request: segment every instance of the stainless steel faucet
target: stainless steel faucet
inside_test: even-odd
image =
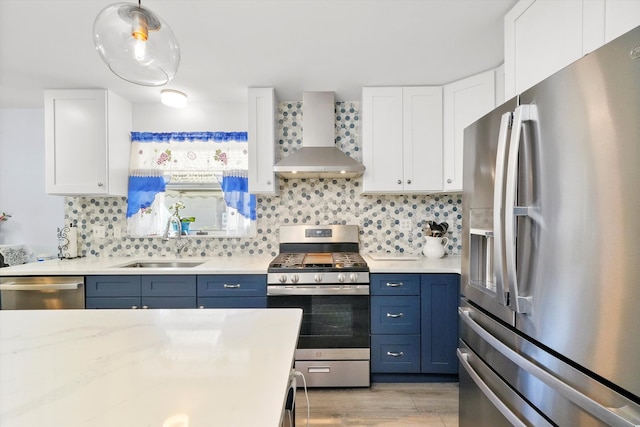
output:
[[[182,252],[189,242],[188,239],[182,239],[181,221],[177,216],[171,215],[168,220],[162,240],[166,242],[170,240],[169,235],[169,231],[172,224],[176,225],[177,234],[176,245],[176,253],[177,257],[180,257]]]

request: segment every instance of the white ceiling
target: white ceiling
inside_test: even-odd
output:
[[[359,100],[362,85],[439,85],[498,66],[503,60],[503,17],[517,0],[143,0],[142,5],[154,11],[170,25],[181,46],[181,63],[176,77],[164,87],[185,91],[193,102],[245,103],[247,86],[274,86],[280,100],[302,100],[302,90],[335,90],[337,100]],[[101,9],[120,0],[0,0],[0,107],[22,108],[43,106],[43,90],[49,88],[108,88],[136,103],[158,102],[161,87],[151,88],[129,83],[112,74],[94,50],[92,34],[93,21]]]

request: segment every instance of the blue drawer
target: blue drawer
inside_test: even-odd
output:
[[[197,287],[197,291],[198,297],[266,297],[266,275],[204,275],[198,276]]]
[[[370,289],[371,295],[420,295],[420,274],[372,274],[370,277]]]
[[[99,298],[88,297],[86,300],[86,309],[130,309],[134,307],[141,308],[141,301],[140,297],[97,297]]]
[[[193,297],[193,303],[192,307],[195,307],[196,285],[196,276],[168,275],[157,276],[152,275],[150,276],[142,276],[141,283],[141,295],[151,297]]]
[[[371,335],[371,373],[420,373],[420,335]]]
[[[267,308],[267,301],[266,297],[200,297],[198,300],[198,307],[203,308]]]
[[[142,308],[154,309],[171,308],[196,308],[196,299],[195,295],[191,296],[167,297],[142,297]]]
[[[139,297],[141,293],[141,283],[140,276],[112,276],[87,276],[85,281],[86,287],[86,297]]]
[[[420,334],[420,299],[413,296],[383,297],[371,297],[371,334]]]

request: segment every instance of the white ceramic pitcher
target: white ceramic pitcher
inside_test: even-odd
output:
[[[448,237],[425,237],[426,242],[423,248],[423,253],[427,258],[436,259],[442,258],[445,254],[445,250],[444,246],[446,246],[448,242]]]

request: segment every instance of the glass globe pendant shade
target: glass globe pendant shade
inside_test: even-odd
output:
[[[136,84],[148,86],[160,86],[169,82],[176,74],[180,61],[180,50],[175,36],[169,27],[162,19],[147,8],[143,8],[140,4],[124,3],[117,3],[108,6],[99,13],[95,20],[93,30],[95,47],[103,61],[108,65],[112,72],[123,79]]]

